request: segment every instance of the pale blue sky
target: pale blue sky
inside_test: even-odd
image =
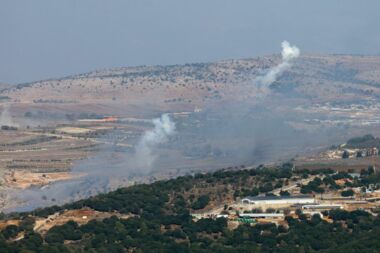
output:
[[[18,83],[57,77],[90,71],[95,69],[125,66],[161,64],[176,64],[211,61],[223,59],[250,57],[280,52],[280,42],[285,39],[298,46],[302,52],[331,53],[380,54],[380,1],[328,0],[309,1],[305,0],[176,0],[0,0],[0,82]]]

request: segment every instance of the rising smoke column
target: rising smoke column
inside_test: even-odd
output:
[[[154,162],[157,157],[155,154],[155,150],[158,146],[160,144],[167,142],[168,138],[175,133],[175,123],[169,118],[168,114],[164,114],[159,118],[153,119],[152,123],[154,124],[154,129],[145,132],[136,147],[136,159],[137,169],[145,171],[150,170]]]
[[[0,125],[3,126],[12,126],[17,127],[18,125],[14,123],[11,115],[9,110],[11,105],[9,103],[5,103],[3,106],[0,116]]]
[[[255,79],[256,83],[259,87],[263,89],[267,89],[271,83],[272,84],[276,80],[278,76],[291,67],[292,63],[293,60],[297,58],[300,54],[300,50],[295,45],[291,46],[289,42],[287,41],[283,41],[281,45],[282,47],[282,53],[281,51],[282,58],[282,62],[276,66],[270,69],[264,76],[260,76]]]

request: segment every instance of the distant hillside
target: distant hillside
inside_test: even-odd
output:
[[[15,85],[9,84],[0,82],[0,92],[4,92],[2,91],[7,90],[11,88],[17,86]]]
[[[84,74],[66,77],[61,79],[49,80],[17,85],[2,91],[2,95],[11,97],[14,101],[34,103],[39,103],[59,101],[59,103],[91,103],[95,102],[139,104],[143,101],[158,105],[182,104],[187,105],[200,105],[214,101],[229,100],[248,101],[257,96],[258,91],[252,85],[256,76],[261,74],[279,62],[279,56],[271,56],[248,59],[228,60],[212,63],[203,63],[167,66],[151,66],[129,67],[95,71]],[[317,55],[305,55],[296,60],[292,68],[281,76],[277,82],[272,85],[273,90],[281,94],[291,91],[293,96],[306,97],[324,101],[338,102],[352,99],[367,98],[378,98],[380,94],[380,56]]]
[[[374,148],[372,147],[380,148],[380,138],[376,138],[370,134],[359,137],[355,137],[348,140],[345,146],[345,148]]]

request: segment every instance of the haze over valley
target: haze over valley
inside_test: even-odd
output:
[[[177,1],[84,0],[48,1],[3,0],[0,4],[0,66],[0,253],[98,253],[242,253],[380,253],[380,58],[379,1],[338,0],[307,2],[301,0],[267,1],[244,0],[238,1],[209,0]]]

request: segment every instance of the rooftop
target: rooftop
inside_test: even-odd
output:
[[[282,213],[243,213],[238,215],[240,216],[238,217],[249,217],[253,218],[264,217],[284,217],[284,214]]]
[[[304,199],[313,198],[312,196],[308,195],[295,195],[291,196],[253,196],[248,196],[242,199],[248,199],[252,201],[269,200],[276,200],[293,199]]]

